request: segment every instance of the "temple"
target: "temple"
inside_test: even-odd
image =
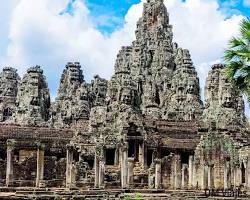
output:
[[[50,99],[50,95],[46,79],[40,66],[30,67],[21,80],[16,69],[9,67],[4,68],[0,75],[0,186],[7,188],[29,187],[42,188],[62,188],[76,190],[142,189],[147,190],[183,190],[228,189],[232,187],[243,187],[250,191],[250,154],[249,127],[245,116],[243,98],[227,79],[225,75],[225,66],[221,64],[213,65],[206,80],[204,103],[201,99],[199,80],[196,70],[188,50],[180,48],[173,40],[172,27],[169,23],[169,15],[162,0],[148,0],[144,5],[142,16],[137,23],[136,39],[131,46],[122,47],[118,54],[114,69],[114,73],[109,81],[96,75],[90,83],[86,83],[80,63],[68,63],[63,71],[57,96],[52,103]]]

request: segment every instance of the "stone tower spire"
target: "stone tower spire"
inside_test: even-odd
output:
[[[191,59],[189,52],[180,48],[173,41],[172,27],[169,23],[169,15],[165,6],[162,0],[149,0],[144,4],[143,13],[137,24],[136,35],[136,39],[131,46],[122,48],[117,57],[115,68],[115,73],[110,82],[109,93],[111,99],[119,99],[123,93],[122,88],[126,88],[126,94],[130,99],[130,103],[144,114],[154,118],[162,118],[172,120],[193,120],[199,118],[194,115],[201,115],[202,111],[202,103],[200,99],[200,95],[199,80]]]
[[[242,127],[246,121],[246,118],[244,112],[244,102],[242,97],[236,89],[231,84],[226,77],[225,72],[225,65],[220,64],[212,65],[212,69],[209,73],[206,81],[205,90],[205,109],[203,115],[203,119],[207,127],[212,122],[217,122],[217,128],[226,129],[233,129],[236,127]]]
[[[21,82],[18,88],[17,99],[17,109],[15,115],[15,119],[17,123],[30,126],[37,125],[44,125],[47,120],[49,119],[50,97],[49,91],[45,76],[43,75],[43,71],[40,66],[36,66],[28,69]]]
[[[61,127],[68,126],[75,122],[79,120],[88,119],[90,110],[89,95],[89,89],[84,79],[84,78],[80,63],[76,62],[74,63],[70,62],[66,65],[61,78],[58,94],[55,101],[52,106],[52,123],[57,127]]]
[[[144,3],[143,11],[143,15],[142,16],[137,23],[136,36],[136,43],[143,43],[147,45],[149,45],[156,41],[159,42],[168,39],[171,44],[172,40],[172,27],[169,23],[169,15],[165,6],[162,0],[152,0],[146,2],[148,3]]]
[[[17,72],[17,70],[11,67],[5,67],[1,73],[0,74],[0,122],[4,121],[5,122],[11,120],[14,113],[16,109],[16,100],[18,85],[20,78]]]

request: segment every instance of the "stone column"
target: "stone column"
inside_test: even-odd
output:
[[[160,189],[161,187],[161,159],[155,159],[155,189]]]
[[[144,143],[139,143],[139,162],[143,164],[144,164]]]
[[[201,189],[204,190],[202,189],[207,189],[208,179],[208,166],[206,165],[201,165]]]
[[[122,148],[122,156],[121,171],[121,184],[122,188],[127,188],[128,186],[127,182],[128,180],[128,144],[126,143]]]
[[[246,172],[246,176],[247,188],[250,189],[250,157],[248,157],[247,161]]]
[[[45,148],[43,144],[39,143],[37,145],[37,165],[36,182],[36,187],[45,187],[45,185],[43,181],[44,175],[44,148]]]
[[[212,176],[214,176],[213,171],[213,165],[209,165],[208,168],[208,186],[207,184],[208,188],[208,189],[212,189],[214,187],[213,180],[214,177]]]
[[[224,189],[229,189],[229,188],[231,185],[230,170],[230,162],[228,161],[226,161],[224,167]]]
[[[175,154],[174,169],[174,188],[176,189],[180,189],[181,187],[181,163],[180,156],[178,153],[176,156]]]
[[[103,188],[102,189],[106,186],[104,184],[105,182],[104,183],[105,171],[105,162],[102,160],[100,160],[99,163],[99,188]]]
[[[100,165],[99,167],[100,163],[100,160],[98,154],[97,156],[97,152],[95,152],[95,188],[99,188],[99,182],[100,184],[99,177],[99,171]]]
[[[72,175],[73,155],[73,151],[74,149],[72,145],[69,144],[65,147],[67,148],[66,163],[66,187],[69,188],[72,186],[72,180],[73,182],[72,177],[73,179]]]
[[[6,186],[9,187],[13,185],[13,178],[14,180],[13,173],[13,160],[14,154],[15,142],[16,144],[15,140],[8,140],[7,143],[7,157],[6,174]]]
[[[232,170],[233,178],[233,186],[236,187],[236,167],[235,164]]]
[[[193,165],[194,161],[194,156],[192,155],[189,156],[188,171],[188,188],[190,189],[194,187],[194,183],[192,182],[194,182],[193,178],[194,164]]]
[[[115,157],[114,161],[115,165],[119,165],[119,148],[116,148],[115,153]]]
[[[234,187],[239,186],[241,183],[241,172],[240,165],[235,165],[234,170]]]
[[[183,164],[182,166],[181,173],[182,173],[181,178],[182,178],[181,187],[183,189],[187,189],[188,182],[187,178],[188,179],[187,173],[188,169],[188,165],[187,164]]]
[[[155,189],[160,189],[161,187],[161,159],[155,159]]]
[[[134,158],[128,158],[128,185],[129,187],[133,187],[134,179]]]
[[[145,170],[148,166],[147,165],[147,152],[148,154],[146,145],[143,141],[144,147],[144,157],[143,158],[144,160],[143,165],[144,163],[144,168]]]

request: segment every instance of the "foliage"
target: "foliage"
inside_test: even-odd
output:
[[[142,200],[143,199],[141,194],[138,193],[134,195],[132,194],[126,194],[125,196],[125,200]]]
[[[244,94],[248,97],[249,101],[250,99],[250,19],[245,19],[241,22],[240,27],[240,34],[238,37],[234,37],[229,41],[229,45],[228,49],[224,52],[224,58],[226,62],[227,67],[226,70],[227,76],[232,83]]]

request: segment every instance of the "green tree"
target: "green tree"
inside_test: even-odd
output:
[[[243,19],[240,25],[240,33],[238,37],[234,37],[229,41],[229,45],[227,50],[224,53],[224,59],[226,63],[227,68],[226,69],[227,76],[232,83],[241,91],[241,93],[247,96],[249,101],[250,101],[250,19]]]

